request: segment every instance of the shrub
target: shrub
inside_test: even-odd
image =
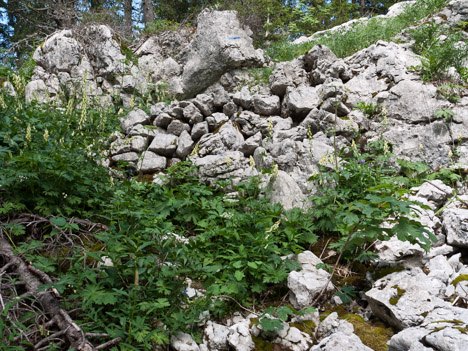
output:
[[[316,204],[310,214],[314,221],[317,233],[333,233],[337,236],[338,241],[329,246],[339,249],[348,260],[368,261],[374,259],[374,254],[367,249],[376,240],[388,240],[392,235],[403,241],[407,240],[413,243],[417,243],[427,250],[435,237],[418,222],[412,219],[412,207],[415,203],[406,199],[407,192],[401,179],[390,166],[390,146],[385,142],[381,142],[371,143],[365,153],[361,153],[355,146],[332,157],[338,157],[339,165],[331,169],[325,168],[328,162],[322,162],[321,172],[311,178],[317,185],[320,191],[310,199]]]

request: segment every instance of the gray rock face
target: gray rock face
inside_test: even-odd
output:
[[[233,123],[230,121],[221,126],[218,132],[213,134],[206,134],[200,139],[199,144],[199,155],[202,156],[220,154],[224,153],[231,150],[233,151],[238,149],[244,141],[244,139],[242,135]]]
[[[351,77],[351,74],[347,65],[342,59],[338,59],[334,53],[327,47],[322,45],[315,45],[304,57],[305,70],[310,72],[310,81],[313,86],[324,83],[328,78],[338,78],[344,81],[348,81]]]
[[[376,245],[376,250],[379,256],[379,265],[384,266],[403,266],[409,268],[420,265],[424,254],[426,251],[416,244],[412,244],[407,241],[399,241],[396,237],[392,237],[390,240],[381,242]]]
[[[210,183],[213,184],[218,180],[230,180],[235,184],[247,180],[249,176],[259,175],[257,172],[249,166],[249,162],[240,151],[229,151],[220,155],[210,155],[199,158],[193,158],[192,160],[195,165],[199,167],[199,175],[201,179]]]
[[[43,45],[37,48],[34,53],[33,58],[39,66],[52,73],[65,72],[70,72],[74,67],[79,66],[82,57],[84,53],[82,47],[74,38],[71,30],[65,30],[56,33],[46,40]]]
[[[272,179],[270,198],[272,203],[278,203],[282,205],[284,209],[288,210],[296,207],[301,208],[305,207],[306,198],[297,184],[286,172],[279,170],[277,176]]]
[[[318,106],[320,102],[320,98],[317,92],[317,88],[305,86],[301,86],[297,88],[287,88],[286,90],[285,97],[283,103],[283,115],[287,114],[295,119],[301,119],[305,118],[310,111],[314,108]]]
[[[465,0],[453,0],[448,3],[446,7],[441,13],[447,15],[447,20],[453,25],[457,24],[463,21],[468,21],[468,6]]]
[[[200,348],[190,335],[191,334],[181,333],[183,332],[178,332],[173,335],[172,335],[170,340],[170,344],[173,349],[177,351],[200,351]]]
[[[330,274],[324,270],[316,268],[317,263],[318,264],[323,262],[310,251],[306,251],[298,255],[298,260],[302,267],[302,271],[292,271],[288,277],[288,287],[291,291],[290,300],[291,304],[296,308],[301,309],[309,306],[326,285],[330,277]],[[331,293],[334,289],[333,284],[329,283],[326,289],[326,293]]]
[[[468,315],[466,310],[458,307],[449,306],[444,308],[437,308],[427,314],[421,326],[408,328],[393,336],[388,343],[389,347],[389,351],[418,350],[436,350],[447,351],[456,350],[461,351],[467,349],[468,345],[468,336],[461,331],[468,325]]]
[[[137,166],[138,170],[144,173],[151,173],[164,170],[167,165],[167,160],[166,158],[155,153],[150,151],[143,152],[143,157],[140,161]]]
[[[124,54],[122,54],[119,43],[114,38],[114,36],[110,28],[104,25],[96,25],[87,27],[84,34],[85,42],[84,42],[89,60],[96,73],[104,77],[111,77],[125,72],[127,68],[124,62],[126,58]]]
[[[150,145],[149,144],[148,150],[164,156],[171,157],[177,149],[178,141],[178,137],[165,131],[161,129],[157,129],[154,134],[154,138]]]
[[[242,320],[232,325],[229,329],[228,342],[230,346],[236,351],[250,351],[255,349],[255,344],[252,339],[249,328],[250,320]]]
[[[308,82],[307,73],[302,67],[304,62],[296,59],[294,61],[288,62],[279,63],[275,69],[272,73],[270,77],[270,84],[271,92],[279,97],[283,97],[288,87],[297,87],[301,85],[307,85]]]
[[[442,182],[443,181],[436,179],[438,180],[427,181],[418,187],[411,190],[417,190],[417,193],[411,199],[421,202],[432,208],[430,209],[436,210],[441,207],[452,194],[453,193],[453,189]]]
[[[196,35],[193,40],[187,47],[181,57],[181,62],[184,67],[181,78],[182,86],[182,95],[185,97],[193,96],[200,92],[220,78],[223,73],[234,68],[259,66],[263,65],[263,56],[261,52],[255,50],[252,44],[252,40],[248,35],[241,27],[234,11],[212,11],[205,10],[198,17],[198,23]]]
[[[400,330],[410,327],[419,325],[423,322],[425,313],[429,312],[436,308],[440,307],[445,308],[451,305],[443,300],[445,291],[445,285],[440,280],[426,276],[420,268],[414,268],[410,270],[393,273],[375,282],[374,287],[365,294],[373,313],[380,318],[396,328]]]
[[[127,153],[117,154],[119,155],[114,155],[111,157],[111,161],[115,164],[116,163],[134,163],[139,160],[139,155],[135,152],[125,152]]]
[[[354,331],[353,325],[345,320],[338,319],[338,314],[335,312],[333,312],[324,319],[319,325],[317,329],[317,337],[321,338],[325,338],[335,333],[339,332],[348,335],[352,335]]]
[[[246,157],[248,157],[254,154],[255,150],[261,145],[262,141],[262,137],[261,132],[258,132],[258,133],[245,140],[240,146],[239,149]]]
[[[207,122],[205,121],[201,122],[200,122],[194,125],[191,132],[191,136],[194,141],[195,141],[199,140],[202,136],[208,133],[209,133],[209,127]]]
[[[398,157],[411,160],[424,160],[432,167],[448,165],[450,161],[449,155],[451,139],[449,130],[445,124],[437,121],[430,124],[426,124],[413,126],[406,124],[401,125],[397,124],[383,133],[383,138],[394,145],[393,151]]]
[[[209,321],[208,321],[206,326],[204,330],[204,343],[208,346],[209,350],[215,350],[224,351],[229,349],[228,342],[228,337],[230,333],[229,329],[226,326]]]
[[[171,121],[167,128],[167,132],[168,132],[177,136],[179,136],[185,131],[189,132],[191,128],[190,128],[189,124],[188,124],[176,119],[175,119]]]
[[[113,155],[127,152],[134,151],[139,153],[143,152],[146,148],[147,144],[147,138],[139,135],[128,139],[123,139],[119,138],[111,144],[110,151]]]
[[[459,208],[453,208],[444,210],[443,215],[443,228],[447,236],[447,243],[450,245],[464,248],[468,247],[468,210]]]
[[[34,80],[30,82],[26,85],[25,92],[25,98],[27,103],[29,103],[33,101],[37,101],[39,103],[45,103],[49,102],[49,94],[48,89],[43,80]]]
[[[280,98],[275,95],[271,96],[259,94],[253,96],[252,102],[255,113],[262,115],[268,115],[266,116],[274,115],[278,115],[280,112]]]
[[[131,111],[126,118],[124,118],[120,119],[120,123],[122,130],[126,133],[128,133],[132,128],[138,124],[148,124],[150,120],[150,118],[143,110],[139,109],[133,111]]]
[[[446,101],[441,101],[437,99],[437,91],[436,87],[418,81],[408,80],[403,80],[391,89],[388,99],[382,99],[382,103],[386,104],[389,118],[401,119],[408,123],[431,122],[434,118],[434,112],[437,110],[443,110],[449,107],[450,104]],[[415,104],[414,101],[425,101],[425,104]]]
[[[309,351],[372,351],[372,349],[368,347],[363,344],[359,337],[354,334],[349,335],[344,333],[338,332],[322,340],[319,344],[312,347]]]
[[[176,156],[182,159],[183,159],[188,155],[189,155],[193,148],[194,143],[190,135],[187,131],[183,131],[180,136],[178,140],[178,144],[176,152]]]

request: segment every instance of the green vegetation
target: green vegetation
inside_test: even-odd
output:
[[[413,48],[416,53],[422,56],[421,61],[420,73],[423,80],[428,81],[432,81],[440,79],[443,73],[450,67],[454,67],[461,74],[463,74],[462,70],[464,61],[468,56],[468,44],[463,40],[463,36],[460,31],[454,32],[449,31],[433,21],[428,24],[422,25],[410,31],[410,33],[414,40]]]
[[[435,237],[412,217],[411,207],[416,203],[407,200],[408,189],[426,179],[441,179],[448,183],[460,180],[461,175],[452,170],[442,169],[434,174],[426,164],[398,160],[399,169],[395,169],[391,145],[382,140],[357,148],[355,142],[349,147],[324,155],[320,163],[320,172],[311,177],[318,191],[310,200],[315,205],[314,209],[285,211],[281,206],[270,204],[267,191],[256,178],[237,184],[221,182],[214,188],[198,180],[196,168],[189,162],[180,162],[163,174],[164,185],[150,182],[151,178],[124,167],[110,170],[100,166],[106,155],[109,135],[118,129],[118,112],[113,108],[96,107],[85,97],[79,104],[65,95],[61,104],[26,104],[24,98],[25,76],[30,77],[35,64],[29,59],[18,75],[2,67],[2,74],[12,82],[17,92],[17,97],[0,94],[0,238],[8,241],[17,255],[53,278],[41,287],[45,292],[54,289],[62,296],[62,308],[73,311],[73,319],[87,333],[106,334],[104,340],[120,337],[119,350],[149,350],[169,343],[170,334],[176,331],[190,332],[197,341],[201,339],[199,324],[205,317],[218,320],[240,308],[255,312],[260,316],[255,321],[266,331],[281,329],[291,316],[303,314],[312,310],[297,311],[282,302],[289,272],[300,268],[296,261],[285,256],[311,249],[320,236],[339,252],[335,266],[327,262],[322,265],[334,274],[338,263],[357,261],[364,267],[374,258],[372,243],[394,236],[428,248]],[[2,299],[5,304],[0,317],[0,351],[29,348],[54,330],[46,329],[44,317],[24,306],[33,306],[32,297],[19,298],[14,287],[18,279],[7,270],[2,273]],[[380,39],[387,39],[446,3],[441,0],[421,0],[413,7],[391,21],[372,19],[343,35],[323,36],[317,43],[325,44],[342,58]],[[439,29],[430,24],[423,31],[413,32],[418,50],[431,62],[430,55],[440,56],[443,44],[435,39]],[[379,327],[366,334],[368,329],[358,317],[348,316],[362,340],[375,350],[382,350],[390,335],[388,330]],[[298,46],[279,42],[269,47],[271,57],[277,60],[290,59],[310,49],[315,42]],[[344,282],[338,295],[346,303],[359,295],[351,277]],[[167,18],[146,25],[146,34],[157,33],[179,25]],[[255,84],[267,83],[273,68],[250,69]],[[439,93],[450,101],[456,101],[461,87],[447,84],[439,88]],[[381,106],[362,103],[357,106],[371,119],[385,114]],[[297,34],[316,24],[309,12],[302,19],[291,31]],[[424,68],[433,80],[447,67],[436,64]],[[311,321],[294,325],[312,336],[315,326]],[[167,98],[163,83],[149,99],[163,100]],[[258,349],[274,349],[275,345],[254,337]],[[397,287],[397,294],[389,303],[396,304],[405,291]],[[450,110],[436,112],[436,117],[451,119]],[[222,187],[232,189],[234,196],[227,196]],[[134,60],[131,50],[126,49],[127,60]],[[146,102],[139,97],[135,102],[143,108]],[[459,276],[452,284],[456,285],[467,277]],[[458,37],[456,33],[447,42],[453,44]],[[30,339],[20,338],[26,330]],[[466,70],[460,69],[461,77],[466,76]],[[51,341],[52,348],[61,346]],[[274,177],[275,171],[267,170]]]
[[[382,111],[382,107],[378,104],[366,103],[361,101],[356,104],[355,109],[361,110],[368,118],[373,118],[379,115]]]
[[[149,35],[160,34],[167,31],[174,31],[180,28],[180,24],[176,22],[170,20],[162,19],[156,19],[156,20],[152,22],[147,24],[142,32],[143,35]]]
[[[78,108],[71,99],[66,106],[25,104],[23,94],[24,80],[15,75],[16,98],[1,94],[0,107],[3,118],[0,122],[0,229],[15,250],[42,271],[53,276],[53,283],[44,285],[44,289],[53,287],[63,296],[65,309],[81,308],[74,318],[88,333],[108,333],[109,338],[122,337],[121,349],[151,349],[154,345],[168,343],[170,331],[185,330],[199,337],[197,325],[205,313],[216,319],[242,306],[248,309],[256,301],[279,301],[289,272],[299,268],[296,261],[280,257],[307,249],[317,241],[318,235],[336,235],[334,247],[341,249],[344,260],[368,261],[374,256],[366,249],[372,241],[396,235],[403,240],[420,241],[427,249],[431,238],[420,224],[410,219],[410,207],[413,203],[403,199],[404,184],[387,165],[390,146],[384,143],[373,144],[363,153],[354,148],[326,156],[322,163],[322,172],[311,179],[317,183],[319,191],[312,199],[317,208],[306,213],[298,209],[286,211],[279,205],[271,205],[266,194],[259,190],[258,180],[236,184],[220,183],[218,188],[207,187],[196,176],[196,170],[189,162],[182,162],[168,170],[165,186],[147,182],[131,170],[115,170],[122,178],[111,178],[107,170],[97,164],[107,145],[107,135],[118,129],[116,111],[93,108],[86,98]],[[39,324],[22,313],[14,292],[2,293],[10,309],[5,310],[9,317],[1,326],[5,340],[13,340],[20,332],[16,323],[24,323],[21,328],[29,330],[33,341],[42,334]],[[266,329],[277,328],[292,315],[306,313],[282,305],[265,311],[259,322]],[[351,300],[356,292],[346,285],[341,292]],[[220,189],[227,186],[235,191],[236,197],[228,197]],[[394,223],[393,228],[382,228],[383,222]],[[12,311],[22,319],[11,320]],[[33,228],[31,221],[39,221]]]
[[[14,98],[2,95],[0,105],[3,118],[0,122],[0,196],[1,230],[18,252],[45,273],[56,274],[53,285],[67,301],[64,307],[70,309],[79,307],[82,311],[75,320],[88,332],[105,332],[111,337],[122,337],[121,348],[137,346],[150,350],[153,345],[167,343],[169,331],[183,330],[197,334],[196,326],[204,311],[210,311],[211,318],[218,318],[240,305],[248,305],[255,299],[263,299],[267,291],[282,291],[289,271],[300,268],[296,262],[281,256],[302,251],[316,240],[311,223],[304,220],[300,210],[285,211],[278,205],[269,204],[268,198],[261,195],[256,180],[231,186],[238,195],[233,198],[200,182],[195,176],[195,169],[188,163],[179,163],[168,172],[166,186],[136,181],[131,171],[122,171],[128,176],[121,180],[109,177],[108,171],[97,164],[106,144],[106,135],[117,129],[115,112],[89,108],[77,109],[71,100],[67,109],[43,105],[26,105],[21,96]],[[17,324],[8,322],[1,327],[7,341],[14,338]],[[13,292],[2,293],[11,311],[20,309]],[[34,340],[41,332],[33,319],[23,325],[30,330]],[[28,226],[30,219],[25,213],[34,214],[41,224],[32,232]],[[202,295],[192,297],[188,277]],[[78,222],[73,218],[87,218]]]
[[[294,45],[288,40],[274,43],[266,49],[266,53],[273,61],[289,61],[307,52],[316,44],[321,44],[328,47],[339,57],[346,57],[375,43],[379,40],[389,41],[395,36],[403,30],[411,26],[428,15],[443,7],[449,1],[443,0],[418,0],[414,6],[409,7],[401,14],[393,18],[386,20],[377,18],[373,18],[363,23],[359,23],[353,26],[352,29],[344,33],[337,32],[326,34],[310,42],[298,45]]]
[[[366,322],[361,316],[354,314],[350,314],[343,317],[345,319],[353,325],[355,334],[358,335],[361,340],[364,344],[370,348],[375,351],[385,351],[389,349],[387,343],[391,338],[394,334],[394,331],[390,328],[386,326],[381,322]]]
[[[414,203],[405,199],[407,179],[400,177],[395,169],[390,167],[391,153],[391,146],[383,141],[368,143],[368,148],[365,153],[361,153],[354,143],[350,149],[323,158],[321,162],[321,172],[310,178],[319,186],[319,192],[311,198],[315,206],[310,215],[315,222],[316,230],[320,233],[333,233],[339,240],[331,244],[330,248],[338,248],[349,259],[360,261],[369,261],[374,257],[372,252],[365,248],[376,240],[386,240],[390,237],[395,235],[401,240],[419,244],[426,249],[430,247],[431,240],[435,240],[434,236],[417,222],[411,219],[411,207]],[[384,228],[383,223],[392,224],[394,226]]]

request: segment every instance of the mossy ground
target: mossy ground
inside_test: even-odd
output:
[[[368,321],[366,322],[361,316],[354,314],[350,314],[343,317],[354,326],[354,332],[361,340],[364,344],[370,348],[375,351],[384,351],[388,350],[387,342],[389,341],[394,334],[393,329],[387,326],[383,323],[379,321],[374,322]]]

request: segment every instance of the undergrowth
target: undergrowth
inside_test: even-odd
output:
[[[118,117],[115,110],[94,107],[85,101],[77,105],[70,99],[64,106],[26,104],[24,100],[24,79],[17,76],[13,80],[17,96],[0,94],[0,229],[17,254],[54,279],[42,289],[54,288],[62,295],[63,309],[74,310],[73,317],[86,333],[105,334],[110,338],[122,337],[119,348],[123,350],[148,350],[168,343],[171,333],[185,330],[201,341],[199,324],[204,318],[219,319],[240,308],[258,313],[283,297],[289,272],[300,268],[291,255],[311,248],[320,236],[334,236],[334,247],[341,251],[337,261],[370,261],[375,257],[369,247],[377,239],[387,239],[392,236],[418,243],[427,249],[433,237],[420,223],[413,220],[411,210],[412,202],[406,199],[406,189],[431,173],[422,165],[403,163],[399,174],[391,166],[391,146],[382,141],[362,150],[355,148],[337,150],[321,162],[321,172],[312,177],[319,191],[311,200],[316,206],[310,211],[295,209],[286,212],[279,204],[272,205],[257,178],[239,184],[219,183],[217,188],[209,187],[198,179],[196,168],[187,161],[173,166],[163,178],[163,185],[139,181],[131,177],[113,178],[100,163],[108,146],[108,135],[118,129]],[[2,276],[1,294],[5,304],[0,322],[0,337],[9,349],[29,347],[54,330],[47,330],[45,317],[32,310],[33,302],[20,299],[14,287],[17,277]],[[258,319],[264,328],[273,330],[291,315],[301,313],[286,306],[266,310],[271,317]],[[376,106],[362,106],[374,117],[380,112]],[[265,79],[265,71],[258,71],[258,79]],[[229,196],[223,190],[223,186],[234,190]],[[350,288],[345,291],[352,297],[355,292]]]
[[[318,44],[324,45],[330,48],[335,55],[342,58],[349,56],[360,50],[366,48],[380,40],[389,41],[395,36],[403,30],[415,24],[420,20],[440,9],[449,2],[446,0],[418,0],[415,5],[407,7],[403,13],[393,18],[389,19],[372,18],[365,22],[354,25],[351,30],[344,33],[338,31],[330,32],[312,41],[298,45],[292,44],[287,38],[283,41],[277,42],[266,48],[266,54],[275,62],[290,61],[307,52],[314,46]]]

